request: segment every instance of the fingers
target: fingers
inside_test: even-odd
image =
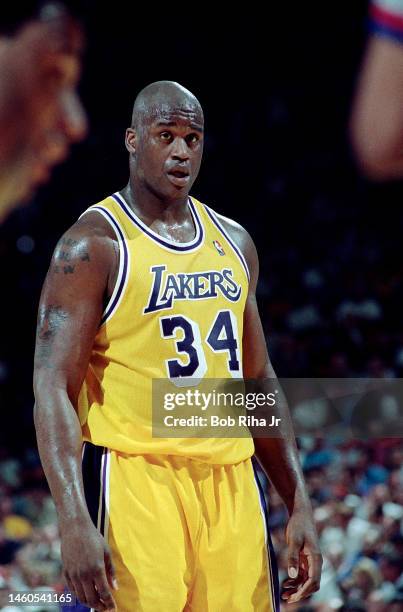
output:
[[[108,581],[107,575],[104,568],[102,570],[98,572],[95,578],[95,586],[97,593],[98,599],[102,602],[105,607],[101,609],[110,610],[116,610],[116,605],[109,586]]]
[[[115,569],[111,557],[110,549],[106,547],[104,557],[106,574],[108,582],[111,588],[118,590],[118,584],[116,578]]]
[[[288,574],[291,579],[296,579],[299,573],[299,562],[300,554],[303,544],[302,538],[293,537],[295,538],[290,538],[288,545]]]
[[[70,592],[74,595],[81,601],[81,597],[82,599],[84,597],[84,593],[81,588],[81,585],[77,585],[80,591],[80,593],[77,592],[76,587],[70,579],[69,575],[65,572],[64,571],[64,576],[66,584]]]
[[[320,581],[322,562],[322,555],[318,552],[307,552],[303,551],[302,556],[301,565],[304,569],[303,574],[301,577],[302,581],[298,586],[297,590],[291,593],[291,589],[286,595],[287,603],[295,603],[310,596],[320,588]]]
[[[104,562],[90,569],[84,574],[76,577],[76,579],[68,581],[69,588],[73,587],[81,603],[97,610],[102,611],[109,611],[116,610],[116,604],[111,591],[113,589],[117,589],[118,587],[115,575],[115,571],[109,548],[104,544]]]
[[[65,578],[67,585],[69,589],[77,598],[80,602],[85,602],[85,594],[83,589],[81,585],[81,581],[70,578],[68,574],[65,571]]]
[[[72,593],[75,593],[80,603],[101,612],[107,611],[116,610],[116,604],[110,591],[104,568],[100,566],[87,571],[85,574],[78,574],[74,576],[69,576],[66,572],[65,576],[67,584]]]
[[[300,560],[299,573],[296,579],[287,579],[283,582],[282,587],[282,599],[287,600],[295,593],[299,590],[309,577],[307,569],[303,565],[303,559]]]
[[[322,567],[323,559],[321,553],[319,552],[304,551],[304,556],[308,565],[308,571],[309,577],[316,581],[320,582],[321,571]]]
[[[309,578],[304,584],[299,586],[298,590],[289,597],[287,599],[287,603],[295,603],[301,600],[310,596],[319,589],[319,584],[314,582],[313,578]]]
[[[92,583],[91,579],[87,579],[82,581],[82,587],[84,591],[85,595],[84,601],[79,600],[85,605],[91,608],[96,608],[94,609],[104,612],[106,608],[103,603],[99,600],[98,594],[93,583]]]

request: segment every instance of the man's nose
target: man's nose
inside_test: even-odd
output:
[[[173,159],[181,161],[185,161],[189,159],[189,150],[185,140],[182,138],[176,138],[173,143],[173,146],[171,151],[171,155]]]

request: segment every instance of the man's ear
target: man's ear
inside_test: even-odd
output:
[[[126,129],[125,142],[126,149],[127,149],[129,153],[134,154],[136,151],[136,141],[137,137],[136,132],[132,127]]]

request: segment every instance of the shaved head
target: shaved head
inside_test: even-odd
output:
[[[132,127],[137,130],[145,123],[170,114],[173,110],[186,113],[191,113],[202,126],[204,122],[203,112],[199,102],[195,96],[188,90],[176,82],[170,81],[158,81],[147,86],[139,92],[134,103],[132,118]]]
[[[204,118],[200,103],[192,93],[178,83],[170,81],[158,81],[147,86],[139,93],[134,103],[131,127],[126,130],[126,147],[130,155],[129,161],[130,169],[130,185],[137,201],[151,197],[165,203],[180,202],[186,206],[188,194],[199,172],[203,152],[204,134]]]

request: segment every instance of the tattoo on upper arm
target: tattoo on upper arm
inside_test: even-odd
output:
[[[57,333],[65,324],[68,319],[68,314],[61,306],[53,305],[40,307],[38,315],[37,338],[35,360],[37,364],[46,367],[51,367],[50,358],[52,354],[54,340]]]
[[[58,248],[55,253],[54,258],[56,264],[52,266],[51,270],[56,274],[58,274],[62,271],[65,275],[70,274],[74,274],[77,265],[72,265],[72,260],[76,263],[80,261],[83,262],[90,262],[91,260],[88,250],[84,247],[80,247],[80,241],[69,238],[63,237],[59,242]],[[61,261],[61,265],[57,264]]]
[[[76,246],[78,243],[78,242],[79,241],[68,238],[62,237],[60,241],[61,244],[72,247],[72,246]]]
[[[67,261],[67,262],[71,260],[71,256],[70,253],[64,251],[60,251],[60,253],[56,254],[55,258],[59,260]]]

